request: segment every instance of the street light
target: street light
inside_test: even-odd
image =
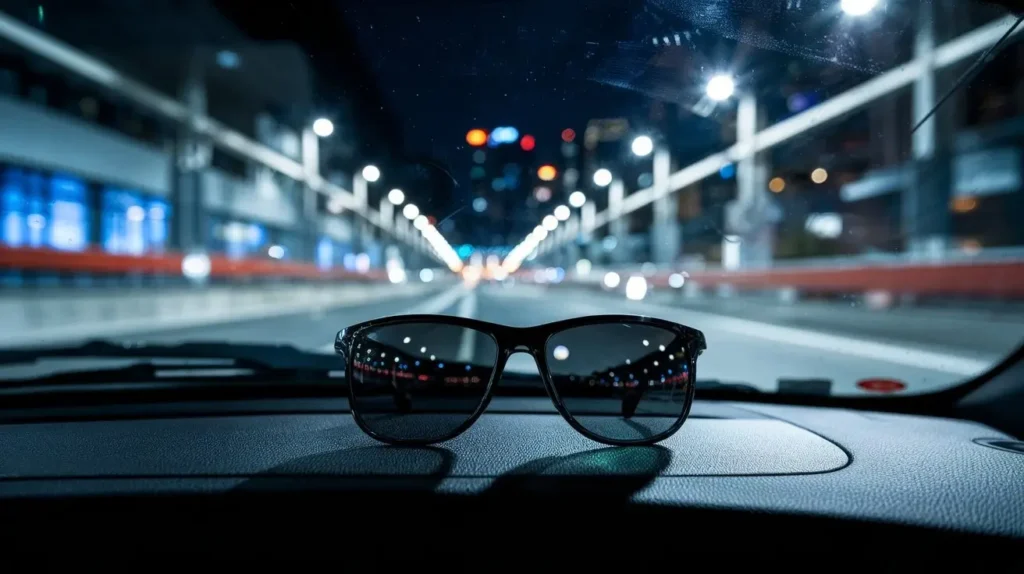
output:
[[[542,227],[549,231],[554,231],[558,227],[559,223],[557,218],[551,215],[548,215],[543,218],[541,223]]]
[[[405,198],[404,192],[400,189],[394,187],[388,194],[387,198],[390,203],[397,206],[402,204],[404,202]]]
[[[379,168],[371,164],[366,166],[362,170],[362,177],[368,182],[372,183],[378,181],[381,175]]]
[[[586,197],[584,193],[580,191],[575,191],[571,193],[568,199],[570,205],[575,208],[581,208],[586,202]]]
[[[724,74],[720,74],[711,78],[706,87],[706,93],[709,98],[715,101],[723,101],[732,96],[735,90],[735,82],[731,76]]]
[[[571,215],[571,211],[567,206],[563,205],[558,205],[554,210],[554,215],[557,220],[561,221],[565,221],[569,219]]]
[[[637,136],[632,142],[631,147],[633,154],[639,157],[643,157],[648,155],[652,152],[654,147],[653,140],[649,137],[645,135]]]
[[[328,137],[333,133],[334,129],[332,121],[326,118],[318,118],[313,122],[312,127],[314,133],[320,137]]]
[[[416,219],[420,212],[418,208],[415,204],[410,204],[406,205],[403,209],[403,214],[407,219],[412,220]]]
[[[857,17],[865,15],[872,11],[877,6],[878,0],[841,0],[841,9],[848,15]]]
[[[611,172],[608,169],[602,168],[596,171],[593,176],[593,180],[596,185],[602,187],[609,185],[612,181],[613,177]]]

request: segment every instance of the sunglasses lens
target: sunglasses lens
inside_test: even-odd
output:
[[[632,323],[610,323],[575,327],[552,335],[546,344],[546,363],[556,391],[569,415],[580,425],[593,434],[609,440],[628,442],[643,442],[665,438],[688,411],[690,399],[691,373],[683,338],[672,331],[644,324]]]
[[[352,410],[366,428],[378,437],[389,440],[431,442],[445,439],[469,421],[481,405],[495,368],[498,348],[492,337],[476,330],[452,325],[429,323],[402,323],[363,329],[353,337],[348,379],[351,386]]]

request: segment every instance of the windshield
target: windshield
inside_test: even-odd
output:
[[[708,343],[699,361],[698,381],[738,383],[765,391],[884,395],[930,392],[956,385],[991,368],[1020,344],[1024,326],[1024,44],[1016,16],[997,3],[864,0],[319,1],[254,3],[229,0],[105,0],[38,2],[11,0],[0,17],[0,347],[71,345],[86,340],[289,344],[321,355],[333,353],[335,334],[350,325],[385,315],[439,313],[521,327],[608,312],[652,316],[699,329]],[[534,358],[516,353],[506,371],[536,374]]]

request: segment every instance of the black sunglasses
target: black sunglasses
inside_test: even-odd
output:
[[[613,315],[585,317],[525,328],[515,328],[472,319],[433,315],[410,315],[373,320],[348,327],[337,334],[334,349],[345,358],[352,414],[360,428],[375,439],[391,444],[422,445],[450,440],[470,427],[486,408],[511,354],[525,351],[535,359],[546,388],[558,411],[573,428],[595,441],[613,445],[653,444],[674,434],[683,425],[693,402],[696,359],[706,347],[704,335],[700,331],[665,320],[637,316]]]

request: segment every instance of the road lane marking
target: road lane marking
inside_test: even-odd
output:
[[[455,361],[462,363],[468,363],[472,361],[474,355],[475,347],[476,331],[472,329],[463,329],[461,337],[460,344]],[[473,318],[477,308],[477,296],[476,292],[471,290],[462,298],[456,313],[459,317],[466,318]]]
[[[426,300],[416,304],[394,315],[395,316],[423,314],[438,314],[450,307],[470,293],[463,285],[440,293]],[[317,349],[318,351],[326,353],[335,353],[333,342]]]

